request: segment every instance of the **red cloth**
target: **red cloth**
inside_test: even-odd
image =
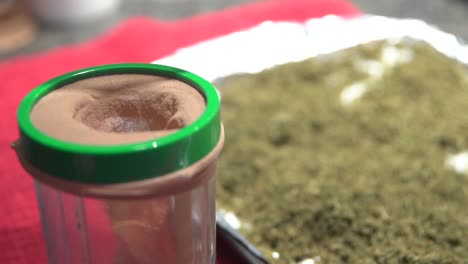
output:
[[[59,74],[84,67],[107,63],[130,62],[148,62],[173,53],[176,49],[208,39],[249,28],[266,20],[279,21],[303,21],[309,18],[332,14],[351,16],[358,14],[357,8],[344,0],[278,0],[252,4],[175,22],[168,23],[146,18],[136,18],[128,20],[106,34],[94,40],[85,43],[58,48],[50,52],[17,58],[0,62],[0,97],[2,101],[0,105],[0,156],[0,264],[42,264],[47,262],[35,195],[31,178],[23,171],[10,147],[11,142],[17,138],[16,111],[20,101],[27,92],[39,84]],[[221,246],[218,250],[218,263],[227,264],[240,263]]]

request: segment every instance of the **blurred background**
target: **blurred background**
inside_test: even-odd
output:
[[[0,139],[0,199],[2,203],[0,207],[0,258],[1,264],[18,264],[47,263],[32,184],[19,165],[9,146],[17,138],[16,119],[16,109],[23,96],[34,87],[48,79],[68,71],[105,62],[140,61],[150,61],[173,52],[172,47],[179,48],[179,43],[193,43],[210,35],[203,31],[193,32],[193,36],[199,34],[199,38],[181,38],[187,31],[178,31],[180,38],[169,45],[160,45],[170,41],[171,31],[167,30],[164,36],[144,34],[148,31],[137,23],[139,30],[125,33],[135,37],[129,40],[127,35],[111,39],[120,43],[100,41],[97,45],[66,46],[86,42],[100,36],[130,18],[137,17],[149,17],[157,21],[173,21],[261,1],[281,1],[279,0],[0,0],[0,99],[1,128]],[[468,42],[468,0],[348,0],[364,13],[403,18],[415,18],[423,20]],[[152,37],[148,45],[142,45],[148,50],[139,50],[138,46],[146,36]],[[346,0],[321,0],[319,8],[329,3],[346,2]],[[242,20],[242,14],[222,20],[230,22]],[[233,261],[224,260],[217,263],[230,264],[239,263],[233,258],[224,257]],[[205,27],[208,33],[216,30],[199,22]],[[298,0],[282,0],[291,5]],[[223,259],[223,251],[217,251],[218,257]],[[58,48],[60,52],[47,52]],[[128,40],[127,45],[117,45]],[[32,54],[40,55],[26,57]]]
[[[20,55],[35,53],[48,50],[61,45],[81,42],[95,37],[128,18],[136,16],[146,16],[165,21],[171,21],[239,5],[254,2],[254,0],[98,0],[0,0],[0,61]],[[366,13],[405,18],[418,18],[436,25],[446,31],[454,34],[463,39],[468,40],[468,1],[462,0],[352,0],[355,5]]]

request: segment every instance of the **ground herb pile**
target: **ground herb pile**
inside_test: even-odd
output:
[[[355,47],[333,54],[320,56],[306,61],[279,66],[253,75],[243,75],[230,78],[219,85],[223,98],[223,117],[227,141],[223,152],[217,180],[217,196],[218,208],[234,212],[242,222],[240,230],[272,263],[353,263],[468,263],[468,173],[452,169],[447,162],[448,157],[468,150],[468,71],[465,66],[440,54],[425,43],[407,40],[397,43],[381,41]]]

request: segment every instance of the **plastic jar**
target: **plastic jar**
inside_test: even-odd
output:
[[[215,180],[214,175],[219,154],[225,141],[220,118],[220,100],[218,92],[210,83],[191,73],[171,67],[151,64],[116,64],[89,68],[66,74],[51,80],[31,91],[23,100],[18,111],[20,138],[14,146],[22,166],[34,178],[49,262],[55,264],[95,263],[144,264],[182,264],[193,263],[206,264],[215,262]],[[197,89],[205,98],[206,108],[197,120],[169,135],[152,140],[124,145],[83,145],[61,141],[42,133],[31,123],[30,114],[33,107],[43,96],[67,84],[88,78],[113,74],[152,74],[180,80]]]

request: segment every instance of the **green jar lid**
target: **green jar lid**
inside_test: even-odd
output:
[[[51,176],[70,181],[93,184],[106,184],[125,183],[153,178],[167,174],[189,166],[200,160],[214,149],[221,137],[220,104],[220,97],[218,92],[209,82],[194,74],[177,68],[153,64],[112,64],[83,69],[62,75],[46,82],[33,90],[24,98],[19,107],[17,116],[20,134],[20,138],[15,148],[22,161]],[[84,79],[113,74],[139,74],[156,75],[179,80],[188,84],[197,89],[204,95],[206,102],[206,108],[199,118],[189,125],[169,135],[151,140],[129,144],[119,145],[87,145],[65,142],[49,136],[38,130],[33,124],[30,118],[30,114],[34,105],[43,97],[52,91],[74,82]]]

